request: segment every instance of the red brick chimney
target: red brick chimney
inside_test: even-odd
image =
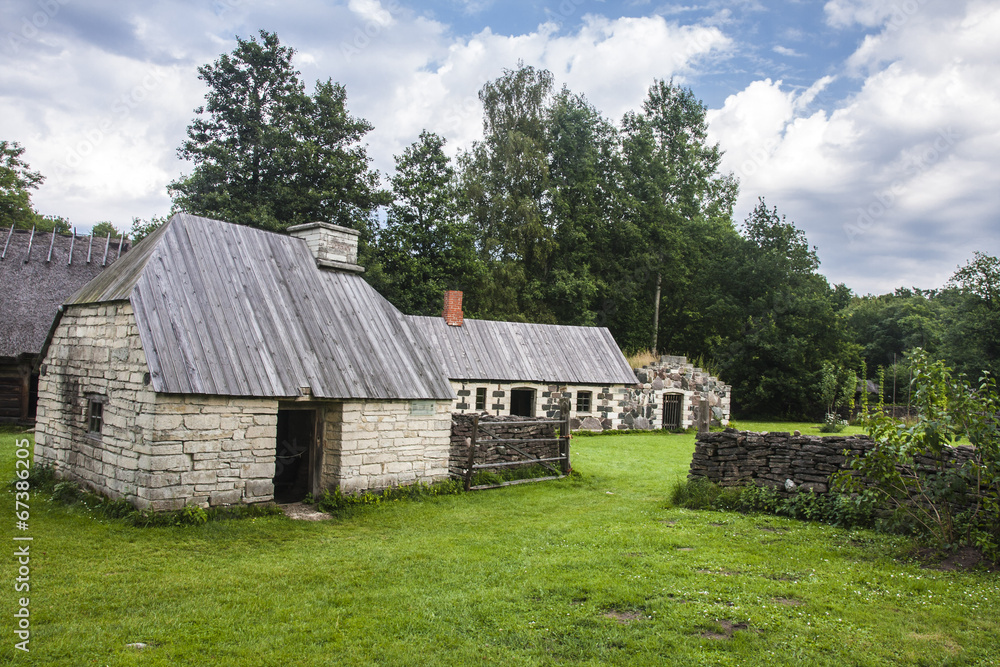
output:
[[[462,297],[463,293],[460,291],[446,291],[444,297],[444,303],[443,316],[446,322],[450,326],[462,326],[463,322]]]

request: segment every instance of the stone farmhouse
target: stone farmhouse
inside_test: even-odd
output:
[[[32,230],[18,230],[11,226],[0,238],[0,336],[0,421],[29,424],[34,420],[37,400],[37,367],[38,357],[60,305],[129,249],[129,243],[122,238],[81,236]]]
[[[636,392],[646,397],[641,410],[655,421],[657,415],[645,408],[671,389],[640,383],[606,329],[480,321],[462,317],[460,292],[447,293],[444,318],[404,316],[364,281],[357,260],[357,232],[323,222],[298,225],[283,235],[179,213],[64,303],[52,327],[39,371],[35,461],[52,464],[59,474],[142,508],[173,509],[189,504],[212,505],[294,500],[336,486],[346,493],[447,478],[453,412],[477,411],[532,416],[554,416],[560,397],[571,397],[572,419],[583,428],[624,428],[633,417]],[[693,397],[700,389],[724,394],[726,387],[702,385],[675,390]]]

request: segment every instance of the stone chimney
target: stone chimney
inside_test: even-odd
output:
[[[460,291],[446,291],[444,297],[444,302],[443,317],[448,325],[458,327],[462,326],[464,318],[462,307],[462,299],[463,293]]]
[[[365,269],[357,264],[357,256],[359,231],[325,222],[312,222],[289,227],[287,230],[290,236],[305,240],[317,263],[320,268],[337,270],[354,273],[363,273]]]

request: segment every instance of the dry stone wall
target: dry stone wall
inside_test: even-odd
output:
[[[790,434],[786,432],[758,433],[727,429],[723,432],[698,434],[688,477],[692,479],[702,477],[722,486],[731,486],[750,483],[775,489],[780,495],[786,496],[797,490],[812,490],[818,493],[828,493],[830,474],[846,468],[849,460],[866,454],[875,444],[866,436],[807,436]],[[960,466],[972,456],[972,447],[960,446],[947,450],[945,466]],[[936,462],[929,459],[917,459],[917,465],[932,465]]]
[[[554,438],[558,435],[555,423],[538,418],[530,418],[511,416],[481,415],[479,426],[480,439],[493,439]],[[450,456],[449,469],[453,476],[460,477],[464,475],[468,460],[468,450],[466,439],[472,436],[472,414],[453,414],[451,422]],[[480,442],[475,460],[477,464],[506,462],[522,460],[526,457],[512,449],[509,443],[496,443]],[[515,443],[518,448],[536,458],[551,458],[559,455],[559,443],[554,441],[543,443]],[[523,424],[527,421],[536,422],[532,424]]]

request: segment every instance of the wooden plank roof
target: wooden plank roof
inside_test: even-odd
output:
[[[443,318],[415,316],[407,318],[436,352],[449,378],[453,380],[574,384],[636,384],[636,377],[607,328],[521,323],[465,319],[461,327],[448,326]]]
[[[410,327],[405,318],[358,275],[319,269],[304,240],[185,214],[177,214],[71,299],[71,305],[128,299],[133,306],[154,387],[157,392],[266,397],[295,397],[307,386],[314,397],[342,399],[452,399],[452,388],[424,338]]]

